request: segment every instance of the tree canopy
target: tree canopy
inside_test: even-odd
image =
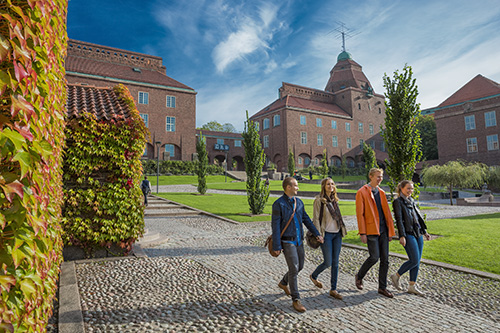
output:
[[[436,124],[432,116],[428,115],[429,116],[420,116],[417,126],[421,136],[422,152],[422,160],[437,160],[438,158],[437,133],[436,135]]]
[[[378,167],[376,160],[376,156],[374,151],[371,146],[367,145],[364,141],[363,146],[363,157],[365,164],[366,173],[367,181],[370,182],[369,173],[369,171],[373,168]]]
[[[221,124],[218,122],[214,120],[215,121],[210,121],[202,126],[200,129],[205,130],[222,132],[233,133],[237,133],[236,129],[231,123],[227,123]]]

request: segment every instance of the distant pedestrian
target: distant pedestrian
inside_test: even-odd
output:
[[[355,277],[355,284],[358,289],[363,289],[363,279],[370,268],[380,259],[378,293],[389,298],[393,298],[393,294],[387,290],[387,277],[389,262],[389,242],[395,234],[393,219],[390,210],[385,192],[379,186],[383,179],[383,169],[372,168],[369,173],[370,182],[358,190],[356,196],[356,211],[359,234],[362,242],[368,245],[369,256],[362,265]]]
[[[311,169],[309,169],[309,177],[311,181],[313,178],[313,173]]]
[[[144,203],[146,207],[148,206],[148,202],[147,199],[148,195],[152,192],[151,185],[151,184],[147,178],[147,176],[144,176],[144,180],[142,180],[141,185],[142,186],[140,186],[144,196]]]
[[[265,182],[266,187],[269,187],[270,184],[269,179],[267,176]]]
[[[291,295],[293,308],[299,312],[305,312],[306,308],[300,303],[300,297],[297,282],[297,277],[304,265],[304,256],[305,258],[303,239],[304,237],[303,224],[317,237],[318,241],[322,243],[323,239],[307,214],[302,201],[296,197],[298,189],[298,185],[297,180],[291,177],[287,177],[283,181],[282,185],[285,193],[272,204],[272,226],[273,248],[276,255],[283,251],[288,268],[288,272],[283,277],[278,285],[287,295]],[[280,234],[284,230],[283,235]]]
[[[423,296],[423,294],[416,286],[416,280],[418,275],[420,262],[423,249],[423,237],[430,241],[430,236],[427,232],[427,228],[422,215],[411,196],[414,189],[414,185],[412,181],[404,180],[398,184],[397,190],[398,198],[393,201],[393,209],[398,230],[400,244],[404,247],[408,256],[409,260],[403,263],[397,272],[391,276],[392,283],[397,290],[402,290],[399,283],[400,276],[409,270],[409,284],[408,293]]]
[[[338,275],[339,255],[341,250],[343,233],[342,232],[345,228],[342,216],[339,208],[337,192],[334,181],[330,178],[324,178],[321,183],[321,194],[315,197],[313,205],[313,223],[323,237],[324,241],[321,245],[323,256],[323,261],[309,277],[318,289],[323,287],[322,283],[317,280],[319,274],[327,268],[331,266],[330,296],[340,300],[344,299],[337,291],[337,281]]]

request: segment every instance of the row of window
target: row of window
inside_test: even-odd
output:
[[[487,150],[490,151],[495,150],[499,150],[499,145],[498,134],[493,134],[495,135],[490,135],[486,137],[487,139]],[[474,153],[478,152],[478,147],[477,138],[475,137],[473,138],[467,138],[466,140],[467,148],[467,152],[470,153]]]
[[[165,144],[165,152],[168,152],[170,156],[171,157],[175,157],[175,145],[171,144]],[[148,148],[146,144],[146,146],[143,155],[143,156],[147,156]]]
[[[176,130],[176,125],[175,127],[176,119],[175,117],[167,116],[166,119],[166,131],[169,132],[175,132]],[[148,114],[140,114],[140,115],[144,122],[147,128],[148,126],[149,128]]]
[[[303,165],[307,166],[311,163],[311,159],[308,157],[301,158],[303,157],[299,156],[297,161],[299,165]],[[337,157],[332,157],[330,160],[330,164],[340,168],[341,165],[341,160]],[[346,159],[346,163],[349,168],[354,168],[355,164],[354,160],[350,159]],[[316,158],[313,160],[313,164],[318,165],[320,164],[320,159]]]
[[[241,147],[242,145],[242,141],[240,140],[236,140],[235,138],[234,143],[234,147]],[[224,139],[217,139],[217,144],[224,144]]]
[[[495,126],[497,125],[496,118],[496,112],[494,111],[489,111],[491,112],[486,112],[484,113],[485,121],[485,126],[486,128]],[[475,115],[464,116],[465,126],[465,130],[467,131],[476,129],[475,116]]]
[[[139,91],[138,96],[138,104],[149,104],[149,93],[147,92],[143,92]],[[176,108],[176,97],[167,95],[166,98],[166,107],[171,108]]]

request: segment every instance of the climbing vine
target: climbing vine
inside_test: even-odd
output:
[[[62,199],[61,157],[64,144],[64,114],[66,99],[65,74],[63,60],[66,53],[66,0],[38,1],[5,0],[0,2],[0,301],[0,332],[43,332],[52,313],[52,301],[55,296],[62,250],[60,219]]]

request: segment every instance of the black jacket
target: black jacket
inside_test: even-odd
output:
[[[420,211],[413,200],[409,201],[400,196],[393,201],[393,209],[397,226],[399,237],[406,237],[407,234],[413,235],[417,237],[419,234],[417,230],[417,225],[418,224],[414,223],[413,212],[414,211],[420,225],[420,234],[425,234],[427,228],[424,220]]]

